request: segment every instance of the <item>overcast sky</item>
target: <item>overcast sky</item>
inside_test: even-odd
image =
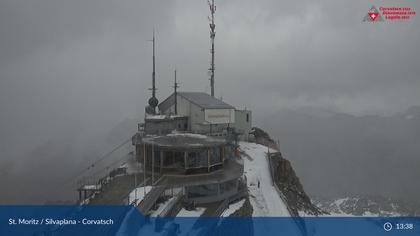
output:
[[[126,118],[141,119],[151,83],[151,35],[155,27],[157,40],[157,75],[158,97],[161,102],[170,92],[174,68],[178,69],[178,78],[184,91],[210,91],[208,79],[210,37],[207,18],[209,11],[206,0],[1,0],[0,8],[0,143],[5,157],[21,146],[31,147],[68,132],[108,130]],[[354,114],[378,113],[387,114],[405,109],[413,105],[420,105],[420,17],[415,15],[410,21],[373,23],[361,22],[371,6],[406,6],[420,12],[419,1],[335,1],[221,0],[216,2],[216,95],[240,108],[246,107],[252,109],[256,120],[284,107],[314,107],[333,109]]]

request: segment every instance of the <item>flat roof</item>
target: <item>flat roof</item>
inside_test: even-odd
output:
[[[233,106],[228,104],[223,101],[203,92],[177,92],[178,96],[182,97],[190,102],[195,104],[200,107],[206,109],[235,109]],[[174,104],[174,93],[173,93],[161,103],[159,105],[160,110],[162,106],[166,106]]]
[[[221,108],[234,109],[234,107],[228,104],[223,101],[203,92],[178,92],[179,95],[203,108]]]

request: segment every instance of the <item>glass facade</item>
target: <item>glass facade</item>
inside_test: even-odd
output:
[[[187,158],[187,168],[197,168],[208,167],[208,154],[206,149],[197,151],[189,152],[188,151]]]
[[[218,147],[214,147],[209,150],[210,152],[210,165],[218,164],[222,162],[222,148]]]
[[[187,189],[187,196],[188,198],[192,198],[205,197],[218,195],[218,185],[216,184],[210,184],[212,185],[193,186],[185,188]]]

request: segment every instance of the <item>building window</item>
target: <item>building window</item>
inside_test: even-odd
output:
[[[249,122],[249,113],[247,113],[246,116],[246,122]]]

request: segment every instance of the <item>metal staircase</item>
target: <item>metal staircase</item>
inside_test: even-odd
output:
[[[140,203],[137,208],[145,215],[147,215],[147,214],[154,205],[163,192],[167,189],[167,185],[166,184],[162,184],[164,185],[155,186],[146,194],[144,198]]]

